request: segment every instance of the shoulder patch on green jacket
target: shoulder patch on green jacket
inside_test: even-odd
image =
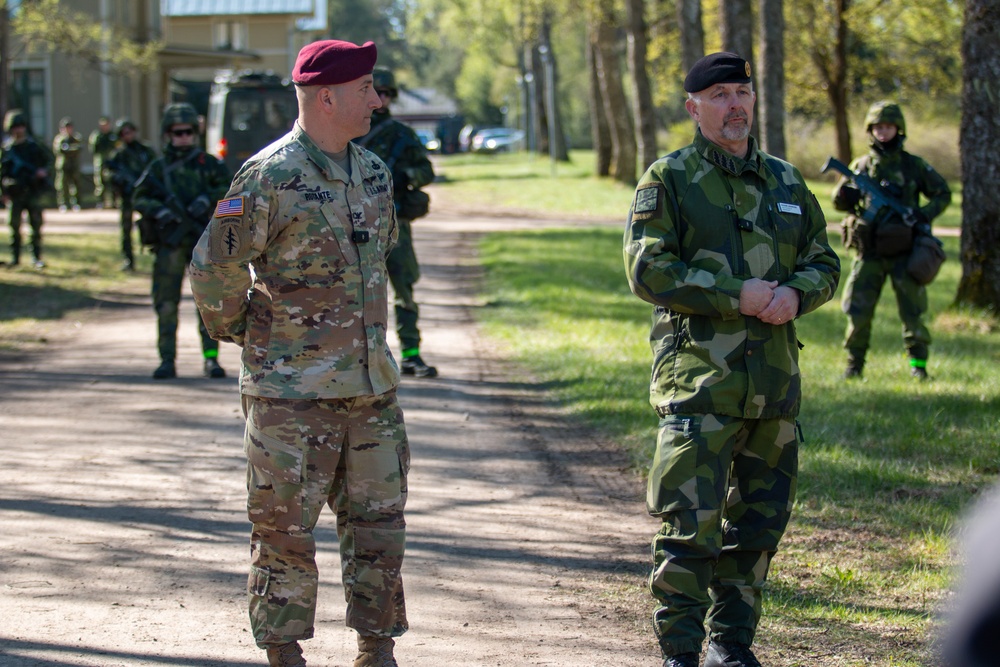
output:
[[[642,185],[637,188],[632,208],[632,220],[649,220],[660,216],[662,209],[665,196],[665,189],[662,183],[655,182]]]

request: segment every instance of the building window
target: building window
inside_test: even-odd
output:
[[[22,108],[27,115],[29,120],[31,133],[38,137],[49,137],[48,125],[46,117],[45,74],[44,69],[14,69],[11,73],[11,90],[12,94],[10,104],[11,108]]]
[[[214,24],[213,37],[213,45],[215,49],[245,51],[248,47],[248,28],[246,22],[242,21],[219,21]]]

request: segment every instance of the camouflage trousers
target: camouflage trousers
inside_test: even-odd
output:
[[[158,349],[161,360],[174,360],[176,356],[176,335],[179,318],[179,306],[181,298],[182,282],[191,257],[192,247],[186,244],[176,248],[158,247],[155,252],[152,280],[152,299],[158,322]],[[210,337],[200,313],[196,312],[203,353],[207,352],[207,356],[216,356],[219,343]]]
[[[896,296],[899,316],[903,324],[903,339],[906,350],[911,358],[927,360],[932,336],[923,321],[923,314],[927,311],[928,303],[926,288],[916,283],[906,271],[907,255],[894,258],[854,258],[849,276],[845,284],[842,299],[842,310],[848,317],[844,346],[854,358],[863,362],[870,341],[875,311],[886,280],[890,280]]]
[[[245,449],[248,460],[248,517],[253,524],[251,540],[251,569],[248,581],[249,612],[253,635],[259,647],[313,637],[318,583],[314,530],[324,504],[336,511],[343,583],[347,605],[346,625],[370,636],[396,637],[408,630],[401,573],[405,542],[404,508],[406,500],[410,453],[401,410],[394,391],[378,396],[319,400],[267,398],[243,395],[243,408],[247,422]]]
[[[787,525],[796,489],[799,439],[794,419],[747,420],[719,415],[665,415],[660,422],[657,446],[648,480],[647,510],[663,522],[652,543],[653,566],[648,586],[659,606],[653,614],[654,629],[665,657],[687,652],[700,652],[707,628],[712,639],[752,644],[761,611],[761,592],[770,563]]]
[[[82,175],[78,167],[70,167],[56,169],[55,181],[55,185],[57,196],[57,204],[60,206],[72,206],[79,205],[80,201],[79,197],[82,185]]]
[[[399,236],[397,244],[391,251],[386,261],[387,270],[395,297],[394,310],[398,337],[403,351],[419,348],[421,338],[418,327],[419,309],[414,297],[413,287],[420,277],[419,266],[413,245],[411,221],[399,219]]]
[[[22,244],[22,236],[21,231],[23,215],[26,211],[31,231],[30,239],[34,258],[40,261],[42,252],[42,236],[41,232],[43,220],[41,203],[37,197],[24,198],[20,197],[11,199],[9,206],[8,219],[11,232],[11,240],[10,244],[12,256],[12,263],[17,264],[20,259]]]

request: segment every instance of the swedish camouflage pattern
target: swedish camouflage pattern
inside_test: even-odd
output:
[[[229,183],[229,171],[221,161],[195,147],[181,149],[167,145],[162,156],[149,164],[136,183],[133,195],[133,207],[144,216],[155,217],[158,211],[175,207],[186,209],[200,197],[207,196],[211,206],[225,193]],[[155,255],[152,278],[153,305],[158,321],[158,351],[162,360],[174,360],[176,356],[176,334],[182,281],[195,244],[199,238],[208,220],[192,220],[188,223],[179,221],[169,230],[173,243],[160,242],[153,249]],[[198,324],[203,353],[214,357],[219,343],[212,339],[199,313]]]
[[[34,260],[40,260],[42,252],[42,238],[41,231],[43,220],[41,197],[49,187],[48,180],[36,178],[37,169],[51,170],[53,157],[46,147],[29,135],[16,143],[11,137],[5,141],[0,152],[0,194],[11,199],[8,209],[8,221],[11,231],[12,264],[17,264],[20,258],[22,243],[21,229],[23,213],[26,212],[31,230],[31,241]],[[15,121],[22,124],[27,121],[9,111],[7,115],[8,124]]]
[[[652,620],[664,656],[700,651],[707,629],[713,639],[751,645],[760,616],[761,586],[788,521],[795,494],[800,433],[796,422],[801,392],[794,322],[774,326],[739,312],[741,287],[746,280],[756,278],[795,288],[800,293],[799,317],[832,299],[840,275],[839,259],[828,243],[823,213],[795,167],[759,151],[751,136],[746,160],[734,157],[709,141],[698,131],[693,143],[655,162],[639,181],[623,239],[626,274],[633,293],[654,306],[650,338],[653,355],[649,400],[660,417],[657,445],[647,485],[647,511],[661,519],[661,528],[653,540],[653,567],[648,584],[658,606]]]
[[[834,207],[849,214],[842,223],[846,236],[857,240],[849,245],[855,254],[841,299],[842,310],[848,317],[844,346],[850,357],[850,363],[859,366],[863,365],[870,339],[876,307],[886,280],[890,280],[896,295],[899,315],[903,325],[904,346],[912,359],[924,360],[928,358],[931,335],[922,318],[928,307],[926,288],[915,281],[906,270],[908,254],[882,256],[877,241],[879,225],[901,225],[898,216],[878,219],[875,225],[865,225],[861,215],[868,202],[854,203],[854,199],[845,195],[845,189],[851,187],[849,179],[841,178],[833,190]],[[851,170],[866,174],[892,191],[903,206],[914,209],[926,224],[926,229],[909,229],[910,238],[919,233],[931,234],[931,223],[950,205],[951,193],[946,180],[923,159],[904,150],[902,131],[898,139],[883,147],[869,133],[870,151],[849,164]],[[877,122],[891,122],[905,129],[902,113],[896,105],[877,103],[868,112],[868,127]],[[927,201],[921,205],[921,196]]]
[[[66,126],[53,138],[52,151],[55,157],[55,186],[58,206],[70,206],[79,205],[79,198],[82,175],[80,167],[80,153],[83,146],[82,136],[75,132],[69,133]]]
[[[798,350],[794,322],[775,327],[739,313],[741,283],[750,278],[773,280],[798,290],[801,296],[799,317],[814,310],[833,297],[840,271],[839,259],[828,243],[822,210],[794,166],[760,152],[753,143],[747,160],[738,159],[709,142],[699,131],[694,143],[655,162],[639,181],[624,238],[624,255],[627,278],[632,292],[654,306],[650,340],[654,358],[650,388],[650,403],[664,414],[712,413],[754,419],[793,417],[798,414],[800,397]]]
[[[388,111],[372,113],[372,129],[357,142],[378,156],[392,169],[397,216],[400,228],[398,243],[388,256],[387,267],[395,298],[394,311],[399,339],[403,350],[419,348],[421,339],[418,326],[419,308],[414,297],[413,285],[419,280],[420,270],[412,240],[411,220],[406,217],[402,199],[408,191],[417,190],[434,181],[433,167],[420,140],[411,128],[393,119]]]

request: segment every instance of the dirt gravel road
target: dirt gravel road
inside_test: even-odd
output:
[[[239,667],[265,664],[247,629],[245,586],[248,555],[241,420],[235,379],[202,379],[192,303],[187,299],[181,315],[179,380],[156,383],[148,377],[156,364],[154,318],[147,301],[109,302],[71,323],[72,332],[31,357],[0,357],[0,436],[4,445],[0,499],[0,667],[155,666]],[[633,598],[645,575],[648,539],[656,528],[643,512],[641,484],[609,446],[563,418],[538,387],[511,380],[516,376],[482,339],[475,325],[477,268],[473,240],[484,229],[540,224],[437,214],[415,225],[424,276],[419,286],[426,356],[443,374],[436,380],[405,379],[400,392],[413,452],[404,575],[411,629],[398,643],[397,656],[402,667],[483,666],[652,667],[661,663],[648,627],[621,613],[622,596]],[[315,639],[303,643],[310,667],[349,665],[354,654],[354,634],[345,628],[334,522],[329,514],[321,519],[318,540],[322,584]],[[114,233],[114,216],[82,213],[75,218],[50,216],[47,234],[87,227],[98,233]],[[221,364],[235,376],[239,356],[234,346],[223,346]]]

